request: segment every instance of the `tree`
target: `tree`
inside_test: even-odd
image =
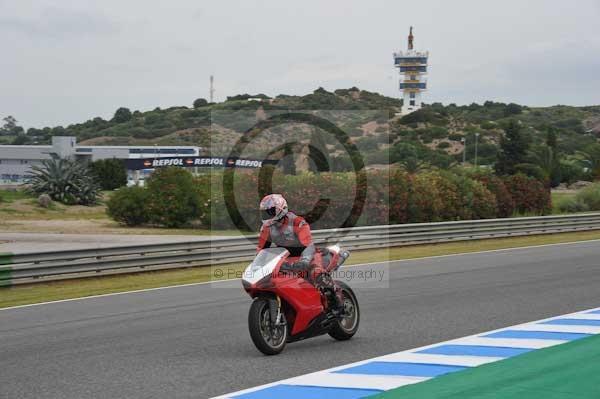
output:
[[[522,133],[519,121],[511,120],[505,128],[505,133],[500,142],[500,149],[495,166],[496,173],[500,175],[511,175],[516,172],[515,165],[527,163],[526,159],[529,147],[529,143],[525,136]]]
[[[556,129],[552,127],[548,127],[547,129],[546,138],[546,145],[551,148],[555,150],[557,148],[558,142],[557,144],[558,139],[557,136]]]
[[[16,136],[12,143],[14,145],[23,145],[27,144],[31,142],[31,138],[25,134],[20,134]]]
[[[509,103],[504,109],[504,116],[507,117],[514,115],[521,114],[522,112],[522,108],[520,105],[513,103]]]
[[[206,99],[202,98],[198,98],[193,102],[193,106],[194,108],[198,108],[203,107],[208,105],[208,103]]]
[[[76,161],[65,159],[51,158],[53,159],[44,160],[41,165],[33,165],[27,177],[29,180],[29,190],[37,195],[44,194],[48,195],[54,200],[69,205],[79,204],[82,205],[91,205],[95,204],[100,196],[100,187],[95,181],[91,172],[86,166]]]
[[[411,156],[401,160],[399,163],[403,171],[410,175],[413,175],[418,173],[429,168],[429,164],[425,162],[420,160],[417,157]]]
[[[132,115],[131,111],[127,108],[123,107],[119,107],[116,111],[113,118],[113,121],[117,123],[123,123],[131,120],[132,119]]]
[[[12,116],[8,116],[4,118],[3,117],[4,124],[0,129],[0,135],[16,135],[24,133],[24,129],[20,126],[17,125],[18,121]]]
[[[558,140],[557,136],[556,129],[550,126],[547,131],[546,142],[546,146],[548,150],[547,159],[547,164],[542,166],[548,174],[550,181],[551,187],[556,187],[561,183],[562,179],[562,172],[560,160],[560,155],[558,151]]]
[[[104,159],[95,161],[90,164],[90,168],[103,190],[114,190],[127,184],[127,174],[125,166],[122,160],[114,158],[112,159]]]

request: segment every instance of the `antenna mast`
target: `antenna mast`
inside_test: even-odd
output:
[[[215,93],[214,84],[214,76],[212,75],[210,75],[210,86],[209,93],[210,103],[213,103],[214,101],[214,91]]]

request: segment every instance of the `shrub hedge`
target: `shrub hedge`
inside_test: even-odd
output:
[[[504,183],[512,197],[515,204],[515,211],[522,214],[536,214],[541,215],[550,213],[552,206],[549,186],[532,177],[529,177],[522,174],[516,174],[504,178]]]
[[[148,180],[146,184],[149,195],[146,207],[150,223],[167,227],[180,227],[199,217],[200,213],[200,198],[197,192],[197,185],[193,177],[190,173],[183,169],[175,167],[161,168],[154,172]]]
[[[226,229],[237,227],[252,231],[257,230],[261,223],[258,208],[259,200],[268,193],[281,193],[288,201],[290,209],[306,218],[314,229],[353,226],[429,222],[507,217],[517,212],[524,213],[544,214],[551,209],[549,189],[542,183],[532,178],[520,175],[501,178],[491,175],[465,176],[448,172],[432,171],[410,174],[400,170],[385,171],[370,170],[357,180],[355,173],[303,173],[296,175],[284,175],[278,170],[266,167],[258,171],[229,170],[204,174],[194,178],[187,172],[180,169],[163,169],[156,172],[148,182],[147,188],[136,191],[124,190],[126,197],[140,196],[137,209],[145,208],[149,223],[170,227],[183,225],[192,221],[203,228]],[[368,187],[363,207],[353,208],[357,187]],[[113,196],[110,201],[126,201],[118,196]],[[140,195],[140,190],[147,192],[147,199]]]

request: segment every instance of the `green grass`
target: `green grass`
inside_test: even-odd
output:
[[[17,200],[20,200],[29,198],[33,198],[31,195],[20,189],[18,190],[14,190],[0,189],[0,197],[2,200],[1,199],[0,203],[11,203]]]
[[[370,397],[374,399],[520,399],[549,399],[600,398],[600,385],[597,380],[600,369],[600,336],[597,335],[544,349],[537,350],[514,357],[434,378],[424,382],[408,385]]]
[[[33,303],[119,292],[217,280],[213,277],[214,269],[225,270],[225,275],[229,272],[239,272],[245,267],[247,263],[237,263],[228,265],[220,265],[212,267],[201,267],[126,274],[109,276],[31,284],[0,288],[0,308]],[[596,239],[600,239],[600,231],[590,232],[568,233],[495,239],[401,247],[353,252],[349,260],[348,265],[390,260],[416,259],[425,257],[529,246]]]
[[[576,193],[570,192],[562,193],[564,192],[552,192],[551,195],[553,209],[552,213],[554,214],[558,214],[562,213],[560,210],[559,205],[560,207],[561,202],[572,199],[576,196]]]

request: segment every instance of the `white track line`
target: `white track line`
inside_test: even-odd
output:
[[[369,263],[355,264],[345,265],[344,268],[350,267],[383,266],[390,263],[399,263],[430,260],[442,258],[463,256],[501,252],[525,250],[565,245],[572,245],[589,243],[594,242],[600,242],[600,239],[595,239],[591,240],[586,240],[560,243],[544,244],[528,246],[469,252],[422,257]],[[44,305],[83,300],[100,298],[119,295],[132,294],[147,292],[166,289],[187,287],[204,285],[209,284],[217,284],[230,282],[240,280],[238,277],[234,279],[229,279],[203,282],[183,284],[159,287],[110,293],[66,299],[14,306],[10,307],[0,308],[0,311],[17,309]],[[504,238],[512,238],[510,237],[501,237]]]
[[[365,375],[359,378],[349,377],[349,375],[328,373],[327,376],[320,372],[289,379],[285,384],[298,385],[323,386],[341,388],[354,388],[387,390],[402,386],[422,382],[429,378],[417,377],[379,376]]]
[[[462,357],[429,354],[405,352],[393,353],[395,354],[385,355],[377,358],[377,361],[398,362],[423,363],[445,365],[452,365],[470,367],[475,367],[484,364],[504,359],[503,358],[491,357],[467,356],[460,356]]]
[[[320,387],[345,387],[388,390],[412,383],[424,381],[430,379],[425,377],[383,376],[360,374],[336,374],[335,371],[341,370],[369,363],[374,361],[385,362],[402,362],[425,363],[443,365],[461,365],[471,367],[493,362],[503,359],[496,357],[468,356],[451,356],[422,354],[417,352],[442,345],[451,344],[471,345],[489,341],[498,343],[492,346],[501,346],[500,343],[511,343],[515,340],[516,347],[547,347],[561,344],[568,341],[556,340],[545,340],[549,345],[541,346],[537,341],[543,340],[518,339],[483,338],[482,336],[506,330],[539,331],[568,332],[581,332],[591,334],[600,334],[600,327],[552,325],[538,324],[543,322],[559,318],[583,318],[582,314],[589,315],[590,311],[600,310],[600,308],[595,308],[517,325],[480,333],[470,336],[437,343],[418,348],[373,358],[324,370],[247,389],[213,398],[214,399],[230,399],[236,396],[282,384],[297,385],[306,385]]]
[[[475,337],[470,337],[457,340],[461,345],[473,345],[488,346],[503,347],[516,348],[539,349],[548,347],[567,342],[563,340],[530,339],[510,338],[497,338]]]

